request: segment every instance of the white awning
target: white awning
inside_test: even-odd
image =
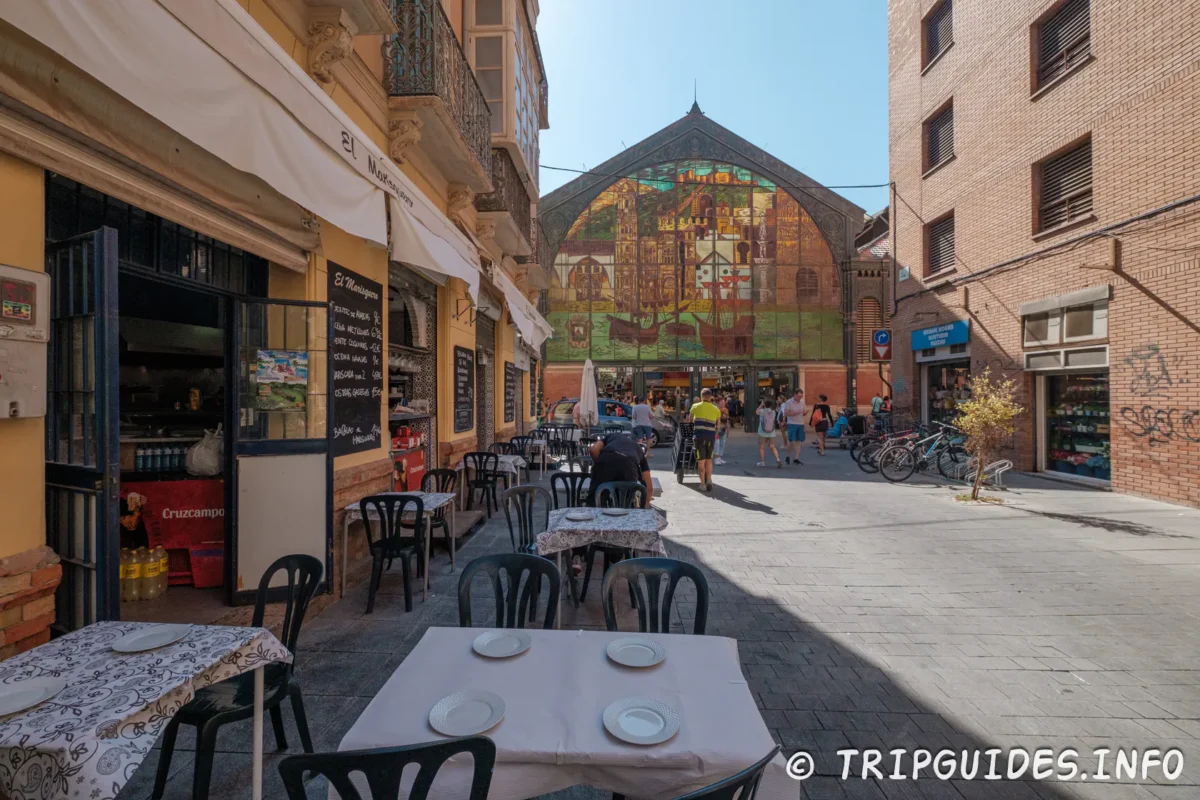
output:
[[[438,230],[432,230],[414,214],[405,211],[396,197],[388,196],[388,206],[391,218],[391,259],[417,267],[424,271],[459,278],[467,284],[471,300],[477,303],[480,281],[477,258],[474,262],[465,257],[449,238],[447,229],[453,229],[444,216]]]
[[[494,271],[494,281],[504,294],[507,301],[510,315],[524,339],[535,349],[539,349],[544,341],[552,335],[552,329],[515,284],[499,268]]]
[[[74,0],[0,0],[0,18],[36,39],[166,125],[238,169],[263,179],[285,196],[351,234],[386,245],[386,221],[382,190],[360,175],[262,85],[217,52],[206,41],[155,0],[107,0],[97,3]],[[172,6],[190,7],[194,13],[207,13],[217,24],[225,4],[164,0]],[[229,44],[250,52],[244,27],[238,41]],[[258,55],[259,68],[270,62],[277,61]]]

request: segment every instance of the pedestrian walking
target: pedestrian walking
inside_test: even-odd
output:
[[[718,432],[714,456],[714,463],[717,465],[725,465],[723,455],[730,426],[730,416],[728,408],[728,400],[724,397],[720,397],[716,404],[721,412],[721,416],[718,426]]]
[[[787,439],[786,449],[788,454],[786,458],[787,462],[801,465],[800,454],[806,437],[805,424],[807,409],[802,388],[797,388],[792,398],[785,402],[783,408],[783,415],[786,423]]]
[[[827,395],[822,394],[818,395],[819,402],[813,406],[813,410],[810,417],[810,424],[812,425],[817,438],[817,445],[821,456],[825,455],[826,436],[829,429],[832,413],[827,401]]]
[[[759,456],[758,467],[765,467],[765,450],[768,446],[775,459],[777,468],[783,467],[775,442],[777,435],[777,422],[776,411],[773,400],[766,399],[761,401],[757,411],[758,421],[758,448]]]
[[[699,476],[702,484],[709,493],[713,490],[712,475],[714,450],[721,413],[720,409],[712,403],[712,389],[704,388],[701,393],[700,401],[691,407],[689,413],[694,426],[693,436]]]
[[[651,408],[640,395],[634,398],[632,413],[632,426],[634,435],[638,442],[646,444],[648,448],[653,431],[652,423],[653,413]],[[649,449],[647,453],[649,458]]]

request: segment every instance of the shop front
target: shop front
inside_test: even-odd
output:
[[[389,454],[393,462],[393,488],[397,491],[419,491],[426,470],[433,468],[437,449],[437,371],[436,367],[437,313],[437,285],[403,265],[392,262],[389,268],[388,305],[388,424],[390,444]]]
[[[964,320],[912,331],[911,345],[920,371],[921,419],[925,424],[938,423],[952,424],[959,414],[959,405],[970,398],[971,365],[969,344],[970,334],[970,320]]]

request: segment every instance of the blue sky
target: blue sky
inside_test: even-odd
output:
[[[698,82],[699,105],[707,116],[825,185],[886,183],[888,179],[886,5],[880,0],[542,0],[538,31],[549,81],[551,129],[542,132],[540,188],[543,195],[576,176],[545,167],[592,168],[686,114],[692,103],[693,79]],[[887,188],[835,190],[871,213],[887,205]]]

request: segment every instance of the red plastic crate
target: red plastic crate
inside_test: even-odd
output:
[[[167,550],[168,560],[168,585],[192,585],[193,581],[189,550],[171,548]]]
[[[198,588],[211,588],[223,586],[224,549],[208,549],[192,548],[189,552],[191,565],[192,584]]]

